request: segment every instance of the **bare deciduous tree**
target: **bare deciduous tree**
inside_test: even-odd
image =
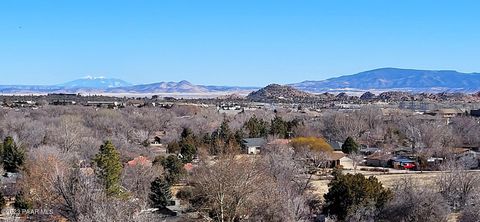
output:
[[[446,222],[449,214],[449,208],[447,202],[440,194],[426,186],[417,184],[409,179],[405,178],[398,181],[397,185],[393,188],[394,196],[393,200],[388,203],[383,211],[380,215],[381,221],[404,222]]]
[[[442,195],[448,202],[452,209],[456,211],[463,209],[475,193],[479,192],[480,184],[480,177],[474,172],[468,171],[463,161],[458,161],[452,160],[444,163],[440,168],[443,172],[437,177],[436,184],[438,185],[439,191]]]

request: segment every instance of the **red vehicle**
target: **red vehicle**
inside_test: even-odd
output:
[[[402,166],[406,169],[414,169],[415,168],[415,164],[413,163],[406,163]]]

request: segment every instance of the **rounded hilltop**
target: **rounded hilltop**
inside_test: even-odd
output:
[[[294,87],[286,85],[271,84],[257,91],[250,93],[247,97],[249,100],[257,102],[275,102],[286,101],[301,100],[316,99],[317,96],[294,88]]]

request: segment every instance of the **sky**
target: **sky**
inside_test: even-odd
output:
[[[56,84],[88,76],[102,76],[121,79],[135,84],[187,80],[196,84],[216,85],[261,86],[271,83],[293,83],[308,80],[319,80],[384,67],[391,67],[440,70],[445,69],[466,72],[480,72],[480,0],[336,0],[189,0],[80,0],[0,0],[0,85],[13,84]]]

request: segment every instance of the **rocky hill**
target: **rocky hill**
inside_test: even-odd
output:
[[[271,84],[257,91],[250,93],[247,97],[249,100],[257,102],[289,102],[313,100],[318,99],[318,96],[305,92],[301,91],[290,86],[274,84]]]

